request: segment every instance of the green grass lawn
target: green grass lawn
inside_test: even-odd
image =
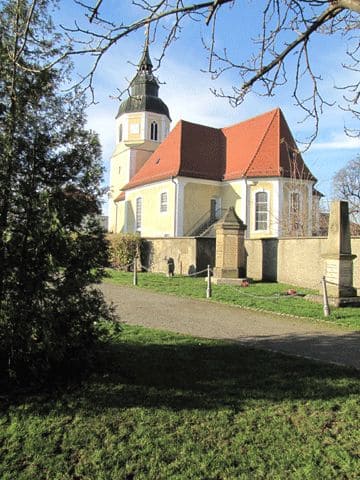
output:
[[[257,282],[251,284],[246,288],[223,285],[212,285],[212,301],[216,301],[249,308],[291,315],[306,317],[317,320],[323,320],[356,330],[360,330],[360,308],[332,308],[330,317],[324,317],[322,305],[306,300],[301,297],[295,297],[284,295],[289,288],[295,288],[299,294],[314,293],[314,291],[277,283],[269,283]],[[196,298],[206,298],[206,283],[204,278],[184,277],[177,276],[170,279],[162,274],[138,273],[138,287],[150,289],[154,291]],[[124,285],[132,285],[134,274],[115,270],[108,270],[109,276],[103,281]]]
[[[33,395],[1,395],[0,426],[0,480],[155,480],[314,479],[357,479],[360,467],[360,440],[359,371],[316,363],[306,360],[248,348],[225,342],[200,339],[125,325],[123,331],[101,347],[96,369],[80,386]]]

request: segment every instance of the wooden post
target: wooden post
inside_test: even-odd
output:
[[[326,316],[326,317],[330,315],[330,310],[328,300],[327,290],[326,283],[326,278],[324,275],[322,278],[323,296],[323,308],[324,316]]]
[[[133,266],[133,285],[136,286],[138,285],[137,268],[137,256],[134,257]]]
[[[207,268],[207,283],[206,298],[211,298],[212,294],[211,285],[211,278],[210,269],[210,265],[208,265]]]

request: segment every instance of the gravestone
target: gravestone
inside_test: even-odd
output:
[[[216,258],[215,262],[214,275],[212,279],[213,283],[218,284],[224,283],[233,284],[240,284],[246,276],[246,261],[244,241],[244,235],[246,227],[242,221],[237,215],[234,208],[230,207],[222,218],[215,224],[216,242]]]
[[[356,297],[357,291],[353,286],[353,261],[356,256],[351,253],[351,245],[350,226],[348,210],[348,203],[344,201],[335,201],[331,203],[328,237],[325,252],[322,256],[325,261],[325,270],[324,274],[326,279],[328,295],[330,303],[336,306],[341,306],[349,304],[360,304],[360,298]]]

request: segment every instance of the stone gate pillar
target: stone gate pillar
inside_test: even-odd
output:
[[[356,297],[357,292],[353,285],[353,261],[356,256],[351,254],[351,246],[350,227],[348,209],[348,203],[344,201],[335,201],[331,203],[328,237],[326,244],[326,251],[322,256],[325,261],[325,275],[327,283],[328,296],[333,298],[331,304],[340,305],[351,303],[350,299]]]
[[[246,227],[236,214],[234,208],[230,207],[224,216],[215,224],[216,240],[216,256],[213,280],[216,283],[236,283],[240,277],[246,277],[246,261],[244,241],[244,235]]]

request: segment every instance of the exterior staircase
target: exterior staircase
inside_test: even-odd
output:
[[[185,236],[189,236],[200,237],[198,236],[207,237],[215,237],[215,227],[214,229],[215,224],[222,216],[226,211],[226,209],[219,209],[214,212],[209,211],[204,214],[188,232]]]

